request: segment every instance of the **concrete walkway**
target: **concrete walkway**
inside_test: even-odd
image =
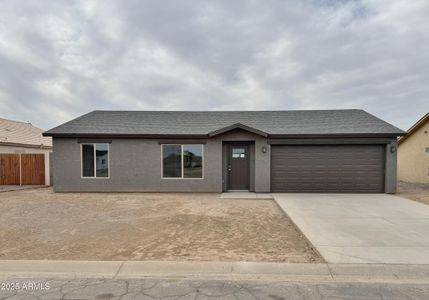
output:
[[[267,199],[273,199],[273,198],[272,194],[268,193],[263,193],[245,192],[225,192],[221,194],[220,198],[227,199],[260,199],[258,200]]]
[[[316,248],[328,263],[371,263],[394,264],[429,264],[429,206],[399,197],[385,194],[274,194],[274,199]]]
[[[120,279],[159,278],[169,278],[209,280],[248,280],[310,282],[363,282],[422,283],[429,284],[429,265],[391,265],[369,264],[300,264],[278,263],[228,262],[193,262],[139,261],[48,261],[40,260],[38,261],[0,261],[0,281],[13,278],[97,278]]]

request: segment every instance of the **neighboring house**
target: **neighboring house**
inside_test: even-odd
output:
[[[34,126],[29,123],[10,120],[0,118],[0,185],[50,185],[50,179],[49,157],[52,150],[52,138],[42,136],[43,130]]]
[[[53,137],[54,152],[53,156],[54,190],[59,192],[102,191],[211,192],[246,190],[258,192],[377,192],[396,193],[396,139],[403,131],[362,110],[320,110],[316,111],[94,111],[47,131],[43,135]],[[102,163],[107,154],[107,164]]]
[[[408,130],[407,133],[398,140],[398,179],[402,181],[421,183],[429,183],[429,113],[428,113],[423,117]]]

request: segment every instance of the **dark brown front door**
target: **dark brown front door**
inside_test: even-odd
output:
[[[250,153],[250,149],[249,144],[245,143],[235,144],[229,144],[228,159],[228,190],[249,190],[250,186],[250,159],[249,155]]]

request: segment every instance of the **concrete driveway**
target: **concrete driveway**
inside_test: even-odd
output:
[[[403,264],[429,264],[429,206],[396,196],[384,194],[274,194],[274,199],[317,249],[328,263],[370,263]]]

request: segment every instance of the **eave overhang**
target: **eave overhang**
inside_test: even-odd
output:
[[[399,145],[404,142],[407,138],[414,134],[414,132],[415,132],[421,128],[425,123],[429,121],[429,113],[428,113],[425,115],[418,121],[403,135],[398,139],[398,145]]]
[[[46,132],[42,135],[57,138],[134,138],[159,139],[208,139],[236,129],[240,129],[264,137],[271,139],[308,139],[331,138],[398,138],[396,137],[406,134],[404,133],[363,133],[343,134],[345,133],[337,134],[270,134],[242,124],[235,124],[207,133],[209,134],[139,134],[97,133],[52,133]]]
[[[0,142],[0,146],[20,147],[24,148],[39,149],[50,150],[54,147],[51,146],[40,144],[41,145],[31,144],[16,143],[10,142]]]

